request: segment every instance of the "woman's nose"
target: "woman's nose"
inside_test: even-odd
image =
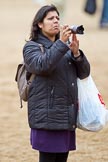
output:
[[[54,22],[58,22],[59,21],[55,16],[54,21]]]

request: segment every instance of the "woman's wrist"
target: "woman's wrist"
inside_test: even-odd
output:
[[[74,54],[74,58],[76,58],[76,59],[80,57],[81,55],[79,51],[78,50],[77,54]]]
[[[80,51],[79,51],[77,55],[74,55],[74,59],[77,61],[80,61],[82,59],[82,55]]]

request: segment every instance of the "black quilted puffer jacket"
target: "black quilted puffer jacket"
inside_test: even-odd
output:
[[[31,85],[29,90],[28,105],[28,116],[29,126],[32,128],[52,130],[75,130],[76,126],[76,122],[78,109],[78,95],[77,82],[77,78],[78,76],[81,80],[87,77],[90,73],[90,66],[85,56],[81,50],[80,51],[81,55],[81,59],[79,60],[74,58],[68,46],[62,42],[63,41],[58,40],[54,42],[51,41],[47,38],[41,35],[39,35],[37,42],[32,41],[28,41],[25,45],[23,49],[23,53],[25,64],[26,62],[26,67],[29,72],[32,73],[36,74],[36,76]],[[42,52],[40,47],[39,44],[43,44],[44,52]]]

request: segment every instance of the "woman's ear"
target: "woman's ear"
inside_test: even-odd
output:
[[[42,27],[42,23],[40,23],[42,22],[38,23],[39,28],[41,29]]]

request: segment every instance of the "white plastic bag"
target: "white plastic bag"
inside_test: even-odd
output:
[[[104,102],[101,95],[96,87],[96,86],[91,76],[91,75],[85,79],[81,80],[78,78],[77,82],[78,86],[78,91],[79,107],[77,121],[77,127],[83,130],[92,131],[98,131],[102,129],[108,121],[108,111],[105,106]]]

